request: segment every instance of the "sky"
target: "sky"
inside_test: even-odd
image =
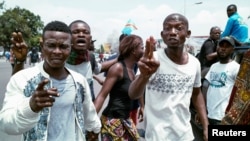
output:
[[[45,26],[49,21],[59,20],[69,24],[73,21],[78,19],[86,21],[90,26],[93,39],[97,40],[96,45],[102,44],[112,39],[118,40],[119,36],[122,32],[122,30],[129,19],[133,21],[138,29],[131,33],[141,36],[144,40],[153,35],[156,39],[160,39],[160,33],[162,29],[162,23],[166,16],[172,13],[180,13],[187,17],[189,21],[189,26],[192,36],[208,36],[211,26],[219,26],[223,31],[224,29],[228,18],[226,13],[226,9],[229,4],[236,4],[238,8],[238,13],[244,18],[246,23],[250,26],[250,18],[248,19],[250,15],[250,0],[5,0],[5,8],[9,9],[18,6],[21,8],[27,9],[35,14],[40,16]]]

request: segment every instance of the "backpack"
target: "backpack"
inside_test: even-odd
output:
[[[93,53],[89,53],[90,57],[90,61],[92,70],[93,72],[96,66],[96,64],[95,55]]]
[[[37,52],[35,53],[31,53],[30,55],[31,63],[36,63],[38,60],[39,56]]]

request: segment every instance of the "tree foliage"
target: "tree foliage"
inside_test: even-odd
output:
[[[0,3],[0,9],[3,9],[5,1],[4,1]]]
[[[105,51],[103,45],[101,45],[100,49],[100,53],[104,53]]]
[[[41,36],[41,32],[44,26],[44,24],[41,20],[40,16],[39,15],[35,15],[31,12],[29,10],[23,9],[17,6],[17,7],[9,9],[4,10],[2,14],[1,16],[0,14],[0,46],[5,46],[3,47],[8,48],[10,47],[10,43],[11,35],[14,31],[19,31],[22,33],[23,37],[28,45],[29,47],[39,46],[39,39]]]

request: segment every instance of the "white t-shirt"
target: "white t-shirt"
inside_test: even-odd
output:
[[[164,49],[161,49],[154,52],[154,57],[158,60],[160,60],[160,65],[157,71],[151,76],[147,85],[146,84],[145,99],[145,116],[146,132],[145,139],[151,141],[190,141],[194,139],[191,125],[190,123],[191,115],[189,110],[193,87],[201,87],[201,81],[200,66],[199,62],[195,57],[190,54],[188,54],[189,59],[187,64],[183,65],[179,65],[171,61],[167,56],[164,51]]]
[[[233,61],[231,62],[226,64],[222,64],[218,62],[212,65],[209,71],[205,77],[209,82],[209,87],[207,93],[207,103],[208,117],[212,119],[221,120],[225,115],[225,111],[228,104],[232,89],[234,85],[239,69],[240,66],[237,62]]]
[[[70,68],[70,69],[75,71],[83,75],[87,80],[90,85],[90,81],[91,82],[93,78],[91,66],[90,62],[83,62],[83,63],[76,65],[71,65],[67,63],[64,65],[69,68]]]
[[[65,65],[72,70],[73,70],[83,75],[87,80],[90,85],[91,80],[92,82],[93,80],[93,73],[95,73],[96,74],[100,73],[101,68],[101,64],[98,63],[98,65],[95,69],[94,72],[92,72],[92,70],[91,65],[89,60],[88,62],[84,62],[80,64],[76,65],[71,65],[67,63]]]

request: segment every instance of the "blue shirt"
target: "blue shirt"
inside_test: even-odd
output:
[[[231,15],[228,19],[225,29],[221,35],[221,37],[230,36],[230,35],[234,37],[239,41],[243,43],[248,41],[248,28],[247,24],[243,22],[243,18],[237,13],[234,13],[236,14]]]

